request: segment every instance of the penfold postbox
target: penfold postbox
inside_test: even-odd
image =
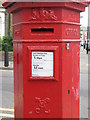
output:
[[[15,118],[79,118],[79,107],[80,89],[79,85],[80,71],[80,12],[85,10],[87,3],[77,2],[53,2],[49,3],[45,2],[46,3],[40,2],[6,2],[2,4],[8,11],[9,13],[13,13],[13,39],[14,61],[14,99]]]

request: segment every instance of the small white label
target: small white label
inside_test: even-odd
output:
[[[36,76],[39,77],[37,76],[48,77],[53,76],[53,52],[32,52],[32,76]]]

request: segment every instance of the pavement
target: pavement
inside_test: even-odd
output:
[[[0,69],[5,70],[13,70],[13,61],[9,61],[9,66],[7,67],[4,66],[4,61],[0,60]]]
[[[81,47],[80,52],[80,117],[83,118],[88,118],[88,54],[86,54],[86,50],[83,49],[83,47]]]
[[[1,94],[0,98],[2,97],[2,99],[0,99],[0,104],[1,102],[0,107],[0,117],[14,117],[14,87],[13,72],[13,61],[9,61],[9,65],[8,67],[4,67],[4,61],[0,61],[0,80],[1,78],[0,83],[0,96]],[[88,93],[90,92],[90,88],[87,86],[90,86],[89,76],[90,74],[90,70],[89,72],[90,68],[89,69],[90,65],[88,60],[90,59],[90,53],[88,54],[86,54],[86,52],[81,46],[80,53],[80,118],[83,118],[83,120],[87,120],[89,114],[87,113],[90,113],[90,101],[88,101],[88,97],[89,99],[90,97]]]
[[[0,100],[0,117],[5,118],[13,118],[14,116],[14,85],[13,74],[13,70],[0,70],[0,98],[3,98],[1,99]]]

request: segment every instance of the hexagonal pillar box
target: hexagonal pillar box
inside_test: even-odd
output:
[[[13,40],[14,62],[14,100],[15,118],[79,118],[79,113],[80,115],[79,109],[80,87],[79,81],[80,77],[80,12],[85,10],[87,3],[67,2],[39,2],[4,2],[3,5],[8,11],[8,12],[13,14]]]

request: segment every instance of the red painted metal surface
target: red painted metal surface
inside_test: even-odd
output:
[[[15,109],[15,118],[79,118],[79,106],[80,90],[79,86],[80,72],[80,16],[80,11],[84,11],[85,7],[87,4],[82,3],[76,4],[78,3],[32,3],[15,3],[12,5],[8,7],[7,3],[2,4],[8,9],[8,11],[13,13],[13,30],[14,64],[14,95],[15,101],[14,99]],[[32,60],[33,62],[32,56],[32,52],[36,52],[53,52],[53,76],[32,76]],[[68,48],[68,44],[70,45]]]

